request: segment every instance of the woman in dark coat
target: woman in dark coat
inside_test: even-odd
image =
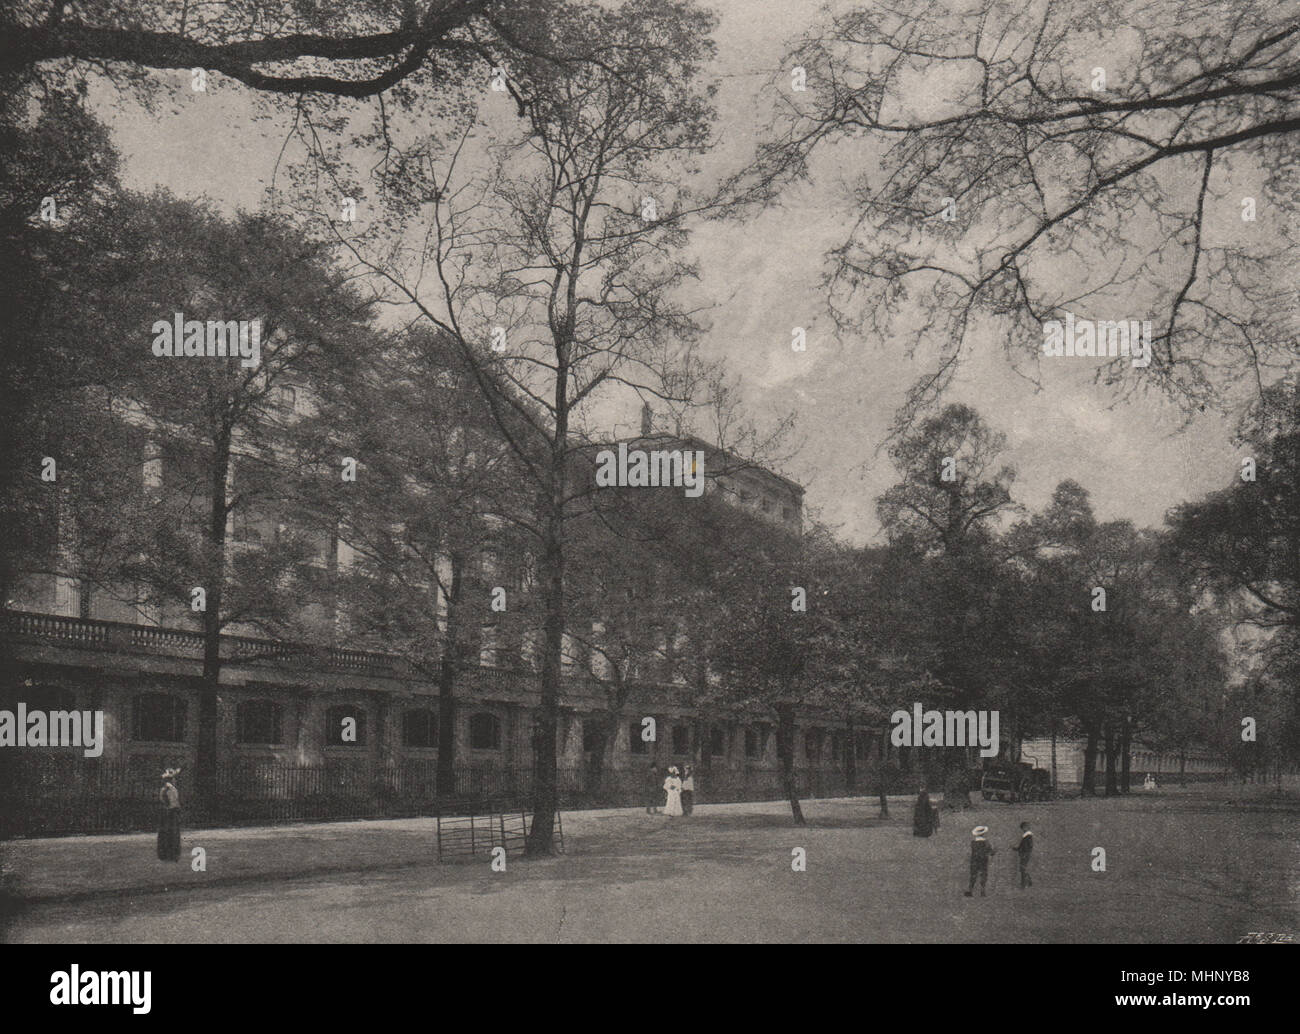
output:
[[[180,856],[180,809],[178,792],[173,781],[181,770],[177,768],[168,768],[161,776],[163,784],[159,792],[159,799],[161,807],[157,847],[157,855],[160,860],[178,861]]]
[[[929,837],[933,831],[933,813],[929,798],[928,792],[923,789],[919,791],[914,811],[913,828],[914,836]]]

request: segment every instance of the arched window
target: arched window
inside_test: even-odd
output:
[[[282,706],[271,700],[242,700],[236,710],[236,742],[241,744],[264,745],[277,745],[283,743],[282,728]]]
[[[359,747],[366,745],[366,714],[362,707],[352,704],[344,704],[331,707],[326,711],[325,742],[327,746]]]
[[[672,752],[676,755],[685,755],[690,753],[690,730],[688,726],[684,725],[674,725],[672,729]]]
[[[438,744],[438,716],[432,709],[412,709],[405,712],[403,718],[403,742],[406,747],[419,748],[436,748]]]
[[[745,754],[746,758],[755,759],[760,756],[760,751],[759,736],[757,730],[750,728],[746,728],[744,732],[745,744]]]
[[[726,754],[725,733],[721,727],[714,726],[710,728],[709,747],[709,752],[711,756],[722,756]]]
[[[488,750],[499,750],[501,743],[501,726],[500,721],[495,715],[485,712],[472,715],[469,722],[470,744],[471,749]]]
[[[132,712],[132,739],[139,741],[168,742],[184,742],[185,736],[186,702],[180,696],[164,693],[141,693],[134,698]]]

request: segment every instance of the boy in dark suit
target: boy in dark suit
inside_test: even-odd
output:
[[[1028,821],[1020,823],[1022,834],[1020,840],[1012,849],[1019,854],[1019,862],[1020,886],[1023,889],[1032,885],[1029,869],[1034,842]]]
[[[972,831],[970,866],[970,880],[969,887],[964,896],[972,896],[976,880],[979,879],[981,896],[986,896],[989,859],[997,850],[984,838],[989,831],[987,826],[976,826]]]

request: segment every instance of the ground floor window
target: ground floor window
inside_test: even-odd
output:
[[[141,693],[134,698],[132,713],[132,738],[139,741],[180,742],[185,740],[186,703],[180,696],[164,693]]]
[[[405,747],[420,748],[436,748],[438,744],[438,717],[432,709],[412,709],[406,711],[403,717],[403,742]]]
[[[236,741],[241,744],[273,745],[282,744],[282,708],[278,703],[268,700],[246,700],[238,705],[236,716]]]
[[[325,743],[329,746],[364,746],[366,742],[366,715],[363,709],[356,705],[343,704],[329,708],[326,715],[325,732]]]
[[[501,722],[496,716],[489,713],[479,713],[472,716],[469,723],[470,735],[470,745],[472,749],[500,750],[501,741]]]

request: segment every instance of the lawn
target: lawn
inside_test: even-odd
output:
[[[703,806],[690,818],[671,819],[634,810],[566,814],[566,855],[534,862],[511,857],[504,873],[491,871],[486,860],[440,866],[430,860],[428,820],[186,834],[186,845],[209,842],[209,874],[177,872],[168,893],[124,893],[75,901],[31,903],[8,934],[15,941],[470,941],[1231,942],[1248,932],[1300,932],[1300,796],[1229,784],[1103,800],[1070,800],[1021,806],[979,802],[969,813],[944,813],[942,830],[928,840],[911,836],[909,804],[898,801],[889,820],[879,820],[872,799],[805,802],[808,826],[793,827],[787,808],[776,803]],[[127,886],[123,865],[157,873],[147,836],[16,843],[17,868],[76,868],[73,852],[99,849],[101,883]],[[970,828],[989,824],[995,848],[988,898],[964,898]],[[1018,890],[1011,846],[1026,818],[1036,833],[1033,888]],[[356,871],[317,871],[286,879],[297,867],[325,869],[334,858]],[[792,849],[804,848],[807,871],[791,871]],[[1095,847],[1105,848],[1106,872],[1092,869]],[[224,871],[239,873],[232,881],[204,888]]]

